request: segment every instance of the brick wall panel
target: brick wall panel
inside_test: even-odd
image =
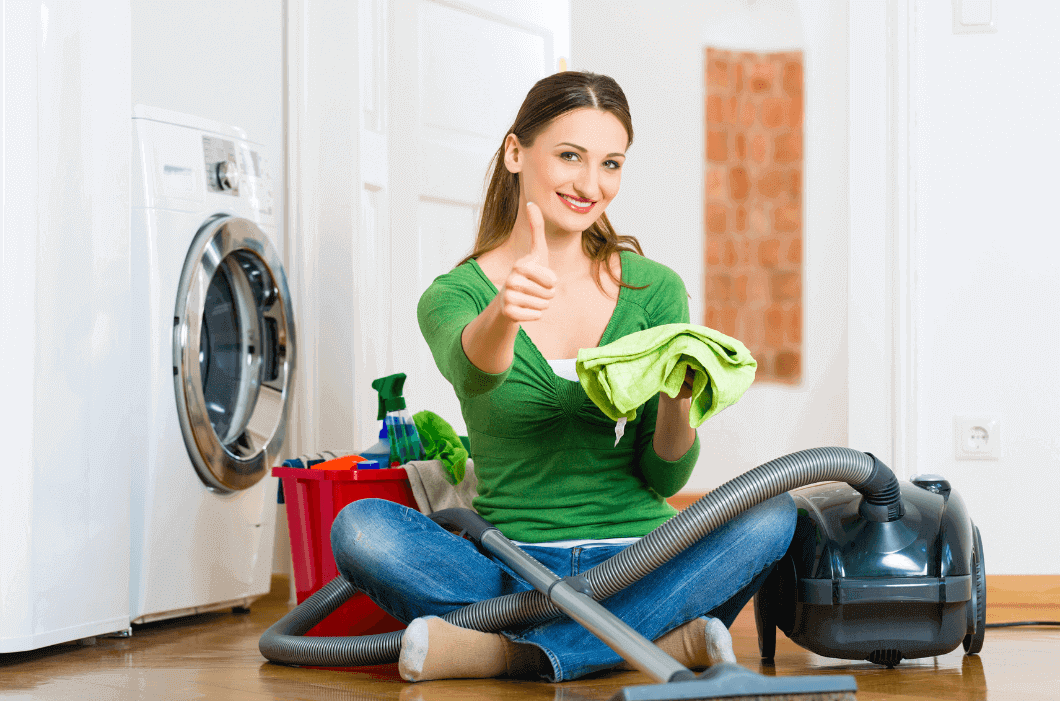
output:
[[[705,194],[705,325],[741,339],[759,362],[757,380],[795,384],[801,381],[803,222],[803,57],[801,52],[752,53],[705,49],[706,113]]]

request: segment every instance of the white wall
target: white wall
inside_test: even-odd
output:
[[[132,101],[207,118],[244,129],[250,139],[267,146],[273,170],[273,200],[278,205],[277,222],[284,222],[283,173],[282,75],[283,65],[282,0],[132,0]]]
[[[755,51],[803,49],[806,99],[804,130],[804,310],[803,381],[798,387],[758,384],[751,387],[740,402],[698,429],[704,452],[685,490],[702,492],[777,456],[810,447],[847,444],[846,296],[848,235],[847,170],[847,4],[838,0],[669,0],[662,11],[653,0],[572,0],[572,69],[608,73],[620,83],[630,103],[635,135],[624,172],[622,190],[608,211],[618,231],[638,237],[647,256],[670,266],[682,276],[690,293],[691,320],[702,324],[704,239],[703,214],[704,46]],[[681,203],[676,208],[655,204],[661,197]]]
[[[1060,344],[1060,278],[1055,267],[1060,255],[1060,220],[1056,215],[1060,142],[1056,137],[1060,54],[1054,30],[1060,22],[1060,5],[1038,0],[994,1],[999,18],[997,34],[953,35],[949,2],[916,3],[916,192],[918,387],[917,458],[919,471],[945,474],[964,498],[982,534],[988,574],[1060,574],[1060,529],[1055,498],[1060,491],[1060,364],[1054,361]],[[954,443],[954,415],[999,415],[1002,421],[1004,457],[995,461],[956,461]]]

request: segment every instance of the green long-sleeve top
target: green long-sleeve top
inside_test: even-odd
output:
[[[615,425],[589,399],[579,383],[559,378],[526,333],[521,328],[515,341],[513,362],[506,371],[491,375],[474,366],[465,354],[460,337],[465,326],[483,311],[498,292],[474,259],[435,279],[418,301],[418,323],[441,372],[455,388],[467,428],[479,488],[473,507],[510,539],[526,542],[642,536],[676,514],[664,499],[683,487],[696,463],[700,447],[698,435],[689,451],[673,462],[658,457],[652,445],[658,406],[658,394],[644,404],[615,446]],[[689,322],[687,295],[681,278],[670,268],[631,252],[621,252],[622,281],[639,289],[620,287],[616,307],[599,344],[604,345],[633,332],[664,324]]]

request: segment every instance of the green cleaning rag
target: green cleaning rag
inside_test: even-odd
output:
[[[447,480],[455,486],[464,479],[466,465],[469,455],[459,437],[451,425],[435,413],[426,410],[415,413],[413,417],[427,460],[440,460],[445,468]]]
[[[739,341],[707,327],[690,324],[667,324],[632,333],[602,347],[579,349],[575,368],[580,382],[589,397],[605,415],[614,420],[635,418],[638,407],[662,390],[674,398],[680,391],[689,367],[695,372],[689,419],[691,427],[697,427],[710,417],[738,400],[754,380],[757,364],[745,346]]]

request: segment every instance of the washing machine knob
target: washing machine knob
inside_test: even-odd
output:
[[[216,167],[216,174],[218,185],[221,190],[233,190],[237,188],[239,183],[239,174],[237,166],[234,161],[226,160],[218,163]]]

